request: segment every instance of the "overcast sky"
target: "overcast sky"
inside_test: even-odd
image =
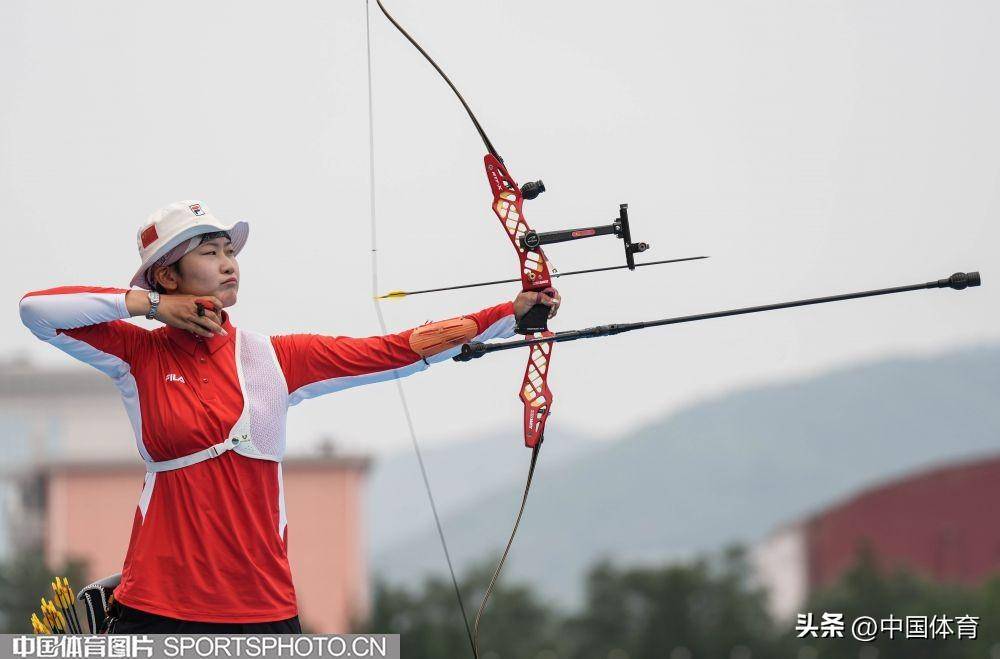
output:
[[[708,253],[710,261],[562,280],[563,307],[554,329],[668,316],[938,279],[958,270],[982,270],[985,287],[961,294],[938,291],[692,324],[555,347],[550,383],[556,398],[549,427],[573,428],[607,438],[693,401],[758,382],[782,380],[889,355],[926,354],[998,339],[1000,168],[1000,93],[998,86],[1000,4],[992,1],[784,1],[634,2],[388,0],[390,8],[439,61],[472,104],[515,179],[544,179],[549,192],[525,206],[527,219],[538,231],[609,222],[628,201],[635,239],[651,242],[650,260]],[[220,217],[251,222],[234,324],[264,333],[312,332],[358,336],[378,333],[371,297],[365,8],[361,1],[276,3],[5,0],[0,7],[0,207],[7,236],[0,244],[1,287],[7,303],[0,329],[4,356],[26,356],[43,365],[64,366],[72,359],[33,338],[19,322],[15,302],[27,291],[75,283],[125,287],[138,264],[135,230],[151,210],[175,199],[200,198]],[[382,288],[413,288],[515,276],[516,259],[490,209],[480,141],[451,92],[413,48],[373,9],[376,174],[380,265]],[[456,440],[482,429],[506,429],[520,443],[521,415],[517,395],[525,354],[510,352],[469,364],[444,363],[407,381],[419,434],[428,442]],[[306,447],[321,433],[376,453],[407,442],[394,388],[386,383],[306,402],[290,414],[290,448]],[[384,305],[387,321],[398,329],[496,304],[515,295],[515,286],[413,298]],[[550,247],[548,256],[561,271],[619,263],[622,245],[606,238]]]

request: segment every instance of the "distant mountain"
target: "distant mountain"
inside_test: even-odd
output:
[[[519,425],[510,435],[481,436],[443,448],[423,449],[423,457],[437,507],[442,520],[460,516],[469,505],[478,505],[479,499],[501,495],[510,486],[523,479],[526,473],[530,451],[524,447]],[[434,527],[432,515],[414,451],[410,450],[376,461],[368,480],[366,495],[366,518],[369,546],[375,555],[398,544],[403,545]],[[544,462],[552,466],[567,463],[586,454],[600,446],[591,440],[575,436],[571,437],[553,431],[544,451]]]
[[[817,510],[863,487],[933,464],[1000,452],[1000,346],[990,346],[928,358],[892,359],[838,370],[808,379],[750,388],[700,403],[639,429],[615,442],[598,443],[557,435],[555,429],[543,449],[527,509],[507,569],[506,578],[525,581],[564,606],[579,601],[584,571],[601,556],[628,563],[668,560],[718,548],[731,541],[754,542],[778,525]],[[510,438],[473,441],[426,455],[454,562],[459,569],[503,549],[522,492],[529,451],[510,451]],[[394,582],[412,584],[427,573],[446,570],[423,491],[412,457],[408,466],[394,459],[377,466],[370,483],[373,571]]]

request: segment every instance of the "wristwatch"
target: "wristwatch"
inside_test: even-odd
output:
[[[148,294],[148,298],[150,302],[150,310],[144,315],[148,319],[154,319],[157,312],[160,299],[160,294],[155,291],[150,291]]]

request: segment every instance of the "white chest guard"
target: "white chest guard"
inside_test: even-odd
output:
[[[217,457],[230,450],[249,458],[270,460],[280,463],[285,452],[286,440],[286,419],[289,395],[286,382],[269,337],[237,329],[235,352],[237,373],[244,402],[243,412],[224,440],[210,447],[186,456],[159,462],[147,462],[147,472],[160,472],[174,470]]]

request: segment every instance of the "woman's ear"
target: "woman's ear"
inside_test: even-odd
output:
[[[156,266],[153,273],[153,279],[165,293],[175,293],[180,284],[180,280],[178,268],[173,265],[168,266]]]

